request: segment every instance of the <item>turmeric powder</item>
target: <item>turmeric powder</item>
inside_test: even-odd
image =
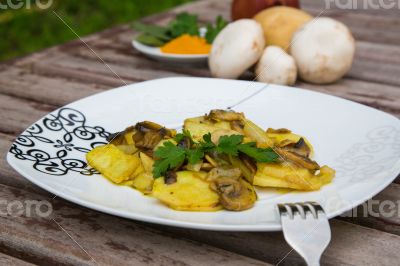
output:
[[[172,40],[160,48],[163,53],[180,54],[207,54],[210,52],[211,46],[205,39],[198,36],[192,36],[188,34],[184,34],[175,39]]]

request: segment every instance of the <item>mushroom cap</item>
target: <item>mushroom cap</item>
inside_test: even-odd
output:
[[[209,59],[209,65],[211,73],[214,77],[236,79],[247,70],[247,69],[257,62],[261,55],[265,45],[262,27],[255,21],[251,19],[241,19],[227,25],[217,36],[213,43]]]
[[[295,33],[293,37],[290,51],[296,62],[299,70],[299,74],[302,79],[309,82],[319,84],[324,84],[333,82],[339,79],[343,76],[350,70],[354,56],[355,50],[355,41],[349,29],[342,23],[330,18],[319,18],[306,24]]]
[[[296,64],[292,56],[288,54],[281,48],[277,46],[269,46],[265,48],[265,49],[255,69],[256,75],[257,80],[262,82],[269,83],[284,85],[292,85],[295,83],[297,76],[297,69]]]

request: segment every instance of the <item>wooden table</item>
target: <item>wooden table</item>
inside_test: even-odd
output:
[[[82,39],[98,54],[96,55],[79,40],[74,41],[18,59],[0,64],[0,147],[2,156],[0,162],[0,199],[9,201],[30,199],[34,200],[45,199],[52,202],[54,210],[51,218],[0,216],[0,264],[22,265],[35,264],[90,265],[143,265],[264,265],[281,263],[285,265],[301,264],[302,260],[285,242],[281,233],[225,233],[173,228],[128,220],[104,214],[78,206],[58,198],[52,201],[52,195],[33,185],[9,167],[4,159],[13,139],[29,125],[50,111],[77,99],[123,85],[122,81],[106,67],[97,55],[126,82],[133,83],[156,78],[175,76],[210,76],[207,68],[185,68],[151,61],[133,49],[130,42],[134,33],[128,25],[121,25]],[[297,87],[328,93],[368,105],[400,117],[400,23],[399,10],[369,10],[347,11],[331,9],[324,12],[323,16],[331,16],[347,24],[352,30],[357,40],[357,51],[354,66],[346,78],[332,85],[320,86],[298,82]],[[400,265],[400,218],[397,210],[394,216],[388,217],[369,215],[365,217],[331,219],[332,241],[322,259],[322,263],[328,265]],[[182,11],[197,12],[202,22],[211,21],[218,13],[229,19],[230,0],[207,0],[193,3],[144,19],[145,22],[164,23]],[[398,179],[374,198],[394,201],[399,209],[400,187]],[[305,9],[315,15],[319,14],[325,6],[323,1],[306,0],[302,2]]]

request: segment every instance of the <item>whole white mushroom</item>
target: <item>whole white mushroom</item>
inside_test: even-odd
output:
[[[257,80],[262,82],[269,83],[284,85],[292,85],[295,83],[297,75],[297,69],[296,64],[292,56],[288,54],[281,48],[277,46],[269,46],[265,48],[265,49],[256,67],[255,71]]]
[[[334,82],[341,78],[350,70],[354,56],[355,50],[355,41],[349,29],[342,23],[330,18],[319,18],[307,23],[294,34],[292,41],[290,52],[296,62],[299,72],[300,77],[304,80],[312,83],[321,84],[325,84]]]
[[[209,59],[209,65],[211,73],[214,77],[235,79],[245,72],[248,68],[257,62],[261,55],[265,46],[265,42],[262,28],[257,22],[251,19],[241,19],[227,25],[217,36],[213,43]]]

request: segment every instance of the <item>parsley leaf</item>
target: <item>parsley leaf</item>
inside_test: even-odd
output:
[[[217,147],[217,152],[220,153],[224,153],[228,155],[237,156],[238,154],[238,146],[243,140],[243,136],[241,135],[230,135],[228,136],[221,136]]]
[[[266,149],[261,148],[257,148],[255,142],[250,142],[248,143],[241,144],[237,147],[240,152],[241,152],[256,160],[258,162],[274,162],[278,159],[278,155],[274,152],[272,148],[264,148]]]
[[[212,151],[216,147],[214,143],[212,142],[211,137],[211,133],[209,133],[204,135],[203,136],[203,141],[199,142],[198,144],[198,148],[202,150],[203,152],[207,152]]]
[[[198,149],[190,149],[186,150],[186,154],[188,161],[188,163],[193,165],[201,161],[204,156],[204,152],[202,150],[197,148]]]
[[[228,22],[223,19],[222,16],[218,16],[216,20],[215,27],[210,23],[207,26],[207,31],[205,35],[205,40],[206,38],[207,42],[211,44],[214,40],[218,34],[228,23]]]
[[[178,143],[180,142],[186,137],[190,139],[191,143],[193,143],[193,140],[190,132],[189,131],[184,129],[182,133],[178,133],[174,138],[174,140]]]
[[[154,162],[153,170],[153,174],[155,178],[157,178],[165,174],[168,170],[176,167],[180,165],[184,162],[186,155],[185,149],[177,146],[173,143],[169,141],[167,141],[153,153],[159,159]]]
[[[174,20],[169,23],[168,28],[169,32],[173,38],[179,37],[180,36],[184,34],[195,35],[199,35],[199,28],[197,16],[186,13],[179,13]]]

